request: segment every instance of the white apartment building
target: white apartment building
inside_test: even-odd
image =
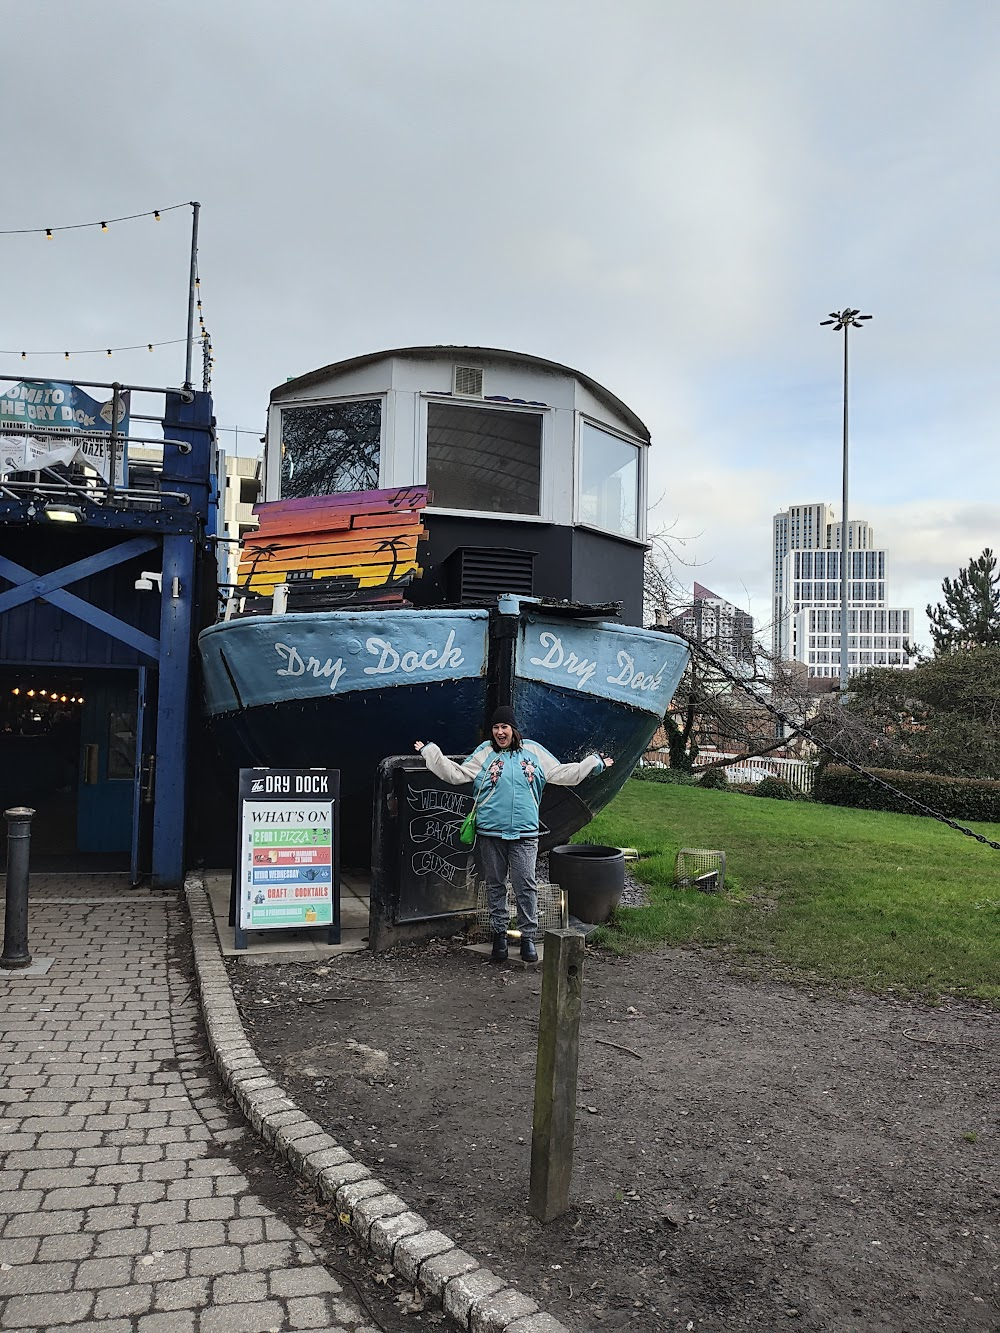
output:
[[[226,454],[220,450],[218,471],[220,484],[220,535],[229,540],[219,543],[219,584],[227,592],[235,586],[240,557],[240,547],[238,543],[248,531],[256,529],[259,520],[253,515],[253,506],[261,499],[262,481],[262,459],[258,457],[243,457]]]
[[[773,651],[781,660],[802,662],[810,676],[838,679],[840,670],[842,524],[834,520],[832,507],[826,504],[795,505],[773,517]],[[850,675],[874,667],[912,668],[914,663],[907,647],[912,638],[913,610],[888,606],[886,591],[886,550],[876,548],[873,529],[865,520],[852,520],[847,524],[848,594],[848,667]]]

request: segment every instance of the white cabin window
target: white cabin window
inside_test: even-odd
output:
[[[588,422],[581,422],[581,481],[579,522],[622,536],[635,539],[638,535],[639,487],[639,447]]]
[[[378,489],[382,414],[381,399],[346,401],[281,409],[281,496],[289,498]]]
[[[540,506],[542,415],[538,413],[431,402],[427,410],[427,481],[435,507],[471,511],[539,515]]]

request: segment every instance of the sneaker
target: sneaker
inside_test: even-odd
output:
[[[492,953],[490,962],[501,963],[507,960],[508,954],[507,938],[505,933],[495,933],[493,937]]]
[[[522,939],[520,947],[520,954],[521,960],[527,963],[537,963],[538,959],[537,951],[533,940],[529,939]]]

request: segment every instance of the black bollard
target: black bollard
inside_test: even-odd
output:
[[[24,807],[16,807],[3,812],[8,824],[8,846],[4,943],[0,966],[3,970],[15,970],[30,967],[32,960],[28,947],[28,895],[31,822],[36,810]]]

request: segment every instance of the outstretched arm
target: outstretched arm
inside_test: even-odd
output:
[[[481,747],[461,763],[457,763],[443,754],[438,745],[417,741],[413,744],[429,769],[445,781],[453,785],[461,785],[473,781],[483,767],[483,759],[480,753]]]
[[[543,747],[534,743],[529,742],[524,745],[538,761],[547,782],[557,785],[576,786],[592,773],[599,773],[614,763],[612,759],[592,753],[579,762],[561,764]]]

